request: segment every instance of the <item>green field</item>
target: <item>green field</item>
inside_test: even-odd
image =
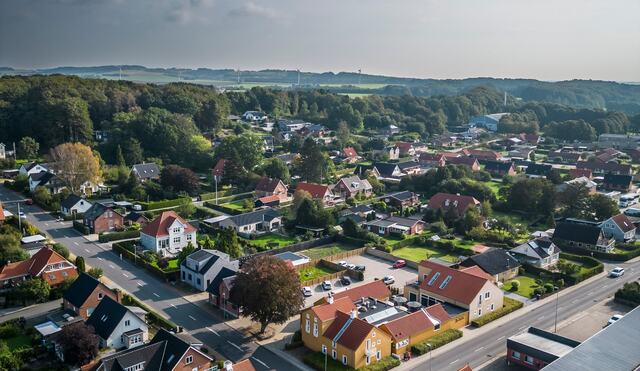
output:
[[[419,262],[423,260],[430,258],[436,258],[451,262],[457,262],[459,257],[437,250],[437,249],[420,246],[410,245],[412,246],[403,247],[399,249],[393,251],[393,255],[410,261]]]
[[[296,242],[295,238],[278,234],[273,234],[272,233],[268,234],[262,235],[253,239],[247,240],[250,244],[263,247],[267,245],[267,244],[271,242],[276,243],[281,247],[287,246]]]
[[[300,282],[304,284],[305,282],[310,281],[328,274],[334,273],[334,271],[328,268],[322,266],[318,266],[309,267],[302,269],[298,272],[300,280]]]
[[[534,281],[538,278],[530,274],[518,275],[514,280],[520,281],[519,282],[519,286],[518,290],[513,292],[523,297],[530,298],[533,293],[535,289],[539,287]],[[510,280],[505,283],[502,288],[505,291],[511,292],[511,283],[513,280]]]
[[[356,248],[352,246],[339,244],[333,244],[331,245],[321,246],[299,252],[313,260],[316,259],[320,259],[329,256],[337,254],[343,252],[352,250]]]

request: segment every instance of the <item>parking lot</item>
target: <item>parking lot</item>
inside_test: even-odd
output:
[[[353,281],[349,287],[356,287],[372,281],[376,278],[381,279],[386,276],[393,276],[395,280],[393,286],[402,289],[407,281],[413,280],[417,279],[417,270],[407,267],[396,269],[392,268],[393,263],[365,254],[358,256],[354,256],[343,259],[348,263],[359,265],[364,265],[366,268],[363,281]],[[305,299],[305,307],[311,306],[316,301],[330,292],[322,289],[321,285],[316,285],[311,288],[313,292],[312,296]],[[341,283],[339,279],[332,280],[333,292],[341,291],[345,288]]]
[[[562,323],[558,331],[559,334],[573,339],[579,341],[583,341],[590,337],[599,331],[603,329],[609,319],[615,314],[625,314],[632,308],[616,303],[611,299],[606,300],[573,318],[568,322]]]

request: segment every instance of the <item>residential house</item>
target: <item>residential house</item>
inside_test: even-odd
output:
[[[231,261],[229,255],[217,250],[202,249],[194,252],[187,256],[180,265],[181,275],[181,281],[201,291],[205,291],[221,270],[226,267],[235,271],[238,271],[238,260]]]
[[[16,262],[10,262],[0,268],[0,288],[4,288],[32,278],[40,277],[52,287],[62,284],[65,280],[77,277],[77,272],[76,267],[62,256],[48,247],[43,247],[28,259]]]
[[[263,209],[237,215],[225,217],[218,221],[219,228],[233,228],[239,235],[246,236],[261,234],[277,231],[282,226],[282,218],[277,210],[267,207]]]
[[[638,149],[628,149],[630,150],[625,150],[625,153],[630,157],[632,162],[635,163],[639,163],[640,161],[640,150]]]
[[[576,164],[576,168],[583,169],[587,169],[591,170],[594,175],[598,174],[602,175],[608,173],[619,175],[631,175],[632,169],[631,165],[627,164],[620,164],[613,162],[607,162],[605,163],[597,161],[580,161]]]
[[[472,117],[469,122],[469,126],[474,127],[479,127],[484,128],[495,133],[498,129],[498,124],[501,118],[509,114],[510,113],[493,113],[495,114],[490,114]]]
[[[546,178],[553,169],[552,165],[546,164],[540,164],[529,162],[527,165],[525,173],[527,177],[536,178]]]
[[[153,251],[163,256],[174,256],[190,243],[197,248],[196,235],[196,229],[175,212],[171,210],[163,212],[141,230],[140,235],[140,243],[145,249]]]
[[[247,111],[241,116],[243,120],[250,121],[263,121],[267,119],[268,117],[266,113],[258,111]]]
[[[389,300],[391,293],[388,286],[381,280],[376,280],[359,286],[347,288],[341,291],[333,292],[327,297],[323,297],[315,301],[313,305],[328,303],[330,297],[336,301],[345,297],[349,298],[351,303],[355,303],[364,298],[372,298],[381,301],[385,301]]]
[[[273,195],[271,196],[267,196],[256,199],[254,203],[255,208],[270,207],[276,207],[280,205],[283,201],[283,199],[278,195]]]
[[[263,152],[273,152],[275,147],[274,141],[274,137],[270,135],[266,135],[262,137],[262,146]]]
[[[444,156],[440,153],[425,153],[420,153],[418,160],[419,164],[430,168],[437,167],[442,167],[446,165],[446,160]]]
[[[532,265],[539,268],[548,269],[556,265],[559,261],[560,249],[547,237],[539,237],[522,244],[509,250],[509,254],[522,264]]]
[[[86,323],[94,328],[96,334],[100,339],[100,346],[117,349],[126,348],[133,348],[141,345],[148,340],[148,327],[144,320],[129,309],[108,296],[104,296],[100,302],[89,317]]]
[[[217,181],[220,181],[224,175],[225,166],[226,164],[226,160],[224,159],[219,159],[216,164],[212,170],[212,174],[213,178]]]
[[[538,145],[540,141],[540,136],[536,134],[526,133],[522,133],[518,135],[518,138],[527,143],[534,145]]]
[[[582,187],[586,188],[589,194],[595,194],[597,191],[597,183],[590,179],[586,177],[579,177],[565,182],[557,186],[556,187],[558,191],[562,191],[566,190],[569,186]]]
[[[596,151],[595,156],[596,159],[601,162],[607,162],[616,161],[616,159],[623,153],[613,148],[607,148],[603,150]]]
[[[239,317],[239,307],[230,301],[230,292],[234,282],[236,274],[239,269],[226,266],[220,269],[208,285],[206,289],[208,293],[208,302],[234,317]]]
[[[280,154],[275,157],[283,161],[285,164],[290,165],[295,161],[300,158],[300,154],[296,153],[286,153],[284,154]]]
[[[5,213],[1,201],[0,204],[0,226],[4,223],[6,216],[5,218]]]
[[[111,289],[95,278],[85,273],[81,273],[78,277],[69,287],[65,292],[63,296],[63,307],[72,311],[86,320],[90,317],[103,298],[109,297],[120,304],[120,291]]]
[[[140,225],[143,229],[150,222],[148,218],[142,214],[137,212],[129,212],[124,218],[124,220],[125,224],[130,226],[136,224]]]
[[[465,214],[468,209],[472,207],[479,208],[481,204],[478,200],[471,196],[444,193],[440,192],[432,196],[429,201],[427,207],[429,209],[437,209],[445,213],[452,209],[455,211],[456,215],[461,216]]]
[[[67,187],[66,186],[61,179],[54,174],[50,172],[39,172],[41,173],[30,174],[28,179],[29,181],[29,191],[33,193],[37,187],[45,187],[50,194],[57,194]]]
[[[340,211],[338,214],[338,223],[343,223],[347,219],[352,219],[357,224],[361,224],[365,222],[371,215],[375,216],[375,210],[371,206],[363,204],[359,204]]]
[[[572,219],[566,219],[557,221],[552,240],[562,248],[564,246],[581,248],[587,250],[605,252],[613,252],[615,239],[606,237],[598,223]]]
[[[505,249],[499,248],[492,248],[484,252],[468,257],[460,263],[460,266],[467,267],[477,266],[492,277],[492,282],[505,282],[518,276],[520,263],[508,253]]]
[[[370,197],[373,193],[373,189],[371,185],[368,180],[364,179],[360,179],[360,177],[356,175],[352,175],[341,179],[337,182],[333,189],[334,194],[339,193],[343,199],[353,198],[359,195],[366,197]]]
[[[161,172],[159,166],[155,163],[143,163],[141,164],[136,164],[132,166],[131,174],[136,177],[139,182],[144,182],[148,180],[156,180],[160,178]]]
[[[517,159],[527,160],[531,159],[535,152],[535,146],[520,145],[516,145],[509,150],[508,155],[512,160]]]
[[[422,173],[422,168],[420,164],[416,161],[412,160],[408,161],[406,161],[397,163],[397,165],[402,173],[406,175],[417,175],[421,173]]]
[[[202,351],[196,346],[182,339],[177,335],[164,329],[160,329],[149,343],[140,346],[104,356],[90,371],[136,371],[147,370],[168,371],[172,370],[179,371],[211,371],[215,365],[214,359]],[[237,370],[234,371],[251,371],[251,369],[245,369],[241,368]]]
[[[386,136],[391,136],[400,133],[400,129],[395,125],[389,125],[381,131],[382,134]]]
[[[409,207],[416,207],[420,205],[419,195],[413,192],[409,191],[402,191],[394,193],[385,195],[382,198],[386,204],[395,208],[402,209]]]
[[[584,177],[590,179],[592,179],[593,175],[591,170],[589,169],[574,168],[569,170],[569,175],[571,179],[579,178]]]
[[[465,156],[474,158],[480,161],[500,161],[502,158],[502,154],[494,151],[489,150],[467,149],[463,149],[459,152]]]
[[[446,159],[447,164],[464,166],[470,169],[475,172],[480,170],[480,165],[477,159],[476,159],[472,157],[466,157],[462,156],[460,157],[455,157],[447,158],[447,161]]]
[[[469,322],[503,307],[503,291],[492,282],[492,278],[477,267],[471,267],[458,270],[427,260],[421,262],[418,268],[418,281],[407,285],[404,289],[404,296],[410,301],[417,301],[426,307],[436,304],[446,304],[461,308],[469,312],[467,317]]]
[[[508,366],[515,365],[534,370],[540,370],[552,362],[562,357],[578,346],[580,342],[574,340],[560,335],[533,327],[530,327],[525,331],[512,336],[507,339],[507,356],[506,358]],[[576,370],[581,368],[575,368]]]
[[[456,321],[456,318],[449,315],[441,304],[436,304],[426,308],[422,308],[414,312],[398,318],[386,322],[379,326],[380,329],[386,332],[390,335],[392,340],[391,349],[391,353],[401,356],[410,351],[411,347],[420,343],[449,329],[456,329],[465,325],[464,321]]]
[[[329,186],[315,183],[299,182],[296,186],[296,192],[300,190],[310,193],[312,199],[317,199],[321,200],[325,207],[333,205],[337,201],[335,196]]]
[[[613,191],[628,192],[632,190],[633,186],[632,182],[634,178],[630,175],[621,175],[609,173],[604,175],[603,188],[609,191]]]
[[[490,173],[492,176],[501,178],[505,176],[515,176],[516,172],[515,168],[512,162],[494,161],[486,161],[484,170]]]
[[[345,162],[348,163],[355,163],[361,159],[356,150],[352,147],[345,147],[342,151],[342,158],[343,156]]]
[[[281,180],[276,178],[262,177],[256,186],[255,191],[257,198],[261,198],[269,196],[276,196],[281,199],[287,197],[288,188]]]
[[[416,153],[416,151],[413,145],[413,143],[407,142],[396,142],[395,145],[399,150],[399,155],[402,157],[410,156],[413,157]]]
[[[636,227],[632,221],[625,214],[621,213],[610,218],[602,222],[601,227],[603,232],[606,237],[613,238],[619,242],[627,242],[635,239],[636,231]]]
[[[567,164],[575,164],[583,158],[584,153],[580,152],[572,151],[557,150],[559,151],[553,151],[548,154],[548,160],[550,161],[562,163]]]
[[[381,235],[413,235],[421,233],[424,229],[425,223],[422,221],[408,218],[393,216],[391,216],[385,219],[380,219],[374,220],[364,223],[364,227],[369,231]]]
[[[605,148],[630,149],[635,149],[640,147],[640,135],[614,134],[601,134],[598,139],[598,146]]]
[[[382,155],[383,157],[387,157],[388,160],[398,160],[400,157],[400,150],[398,146],[394,145],[390,146],[386,146],[383,150],[379,151],[374,151],[374,154],[378,155]]]
[[[49,172],[49,169],[47,165],[43,164],[39,164],[35,162],[27,162],[22,164],[19,168],[19,174],[23,174],[30,175],[37,174],[43,172]]]
[[[120,213],[101,203],[95,202],[84,214],[84,225],[89,228],[90,232],[98,234],[122,229],[124,225],[124,218]]]
[[[81,197],[74,194],[70,194],[66,199],[61,202],[61,213],[66,216],[70,216],[81,215],[85,213],[92,205],[90,202]]]

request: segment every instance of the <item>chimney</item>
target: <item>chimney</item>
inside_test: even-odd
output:
[[[355,319],[357,316],[357,312],[356,310],[352,310],[350,313],[350,317],[351,319]]]
[[[327,303],[329,304],[333,304],[334,300],[334,299],[331,293],[329,293],[327,299]]]
[[[117,289],[113,289],[114,294],[115,292],[116,298],[116,302],[121,303],[122,303],[122,294],[121,290]]]

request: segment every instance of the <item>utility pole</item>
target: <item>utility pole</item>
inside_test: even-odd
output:
[[[297,85],[300,86],[300,69],[298,69],[297,72]]]
[[[556,299],[555,312],[554,329],[554,333],[557,333],[557,326],[558,308],[558,302],[559,292],[556,292]]]

